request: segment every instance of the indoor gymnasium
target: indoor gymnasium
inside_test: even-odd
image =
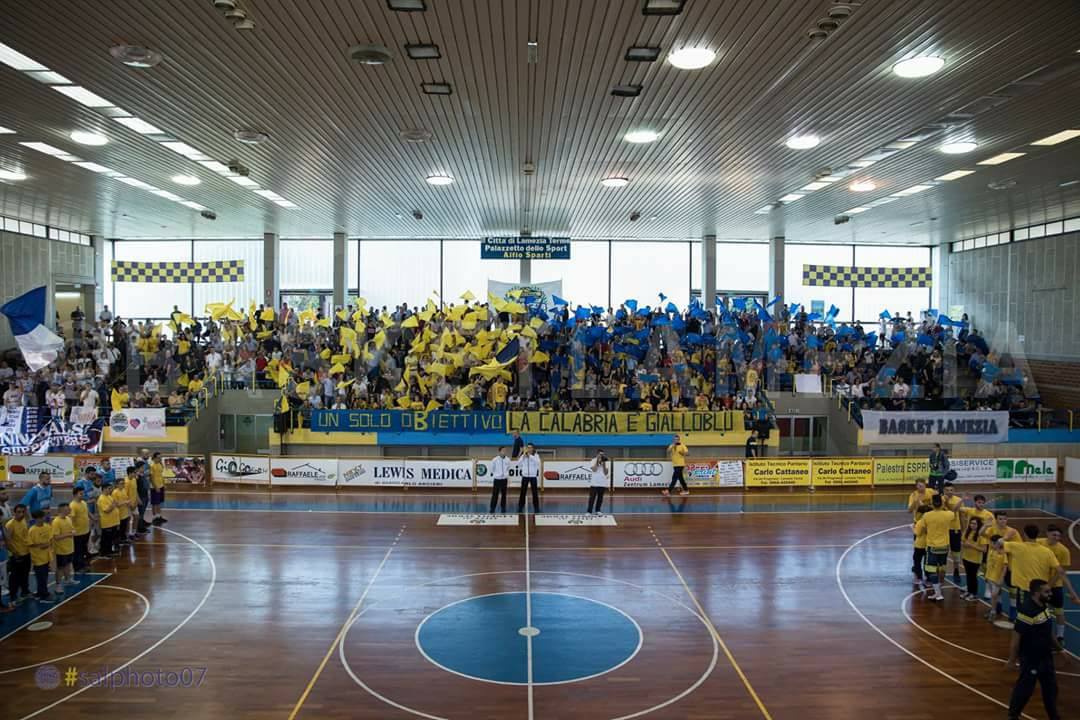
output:
[[[1043,720],[1080,717],[1080,169],[1080,7],[1064,1],[747,0],[7,0],[0,14],[0,716],[5,719],[472,720],[834,720],[962,717]]]

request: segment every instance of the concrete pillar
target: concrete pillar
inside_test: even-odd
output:
[[[111,272],[111,268],[105,267],[104,243],[108,241],[100,236],[92,236],[91,241],[94,253],[94,272],[95,286],[93,290],[93,305],[88,304],[83,308],[88,319],[95,321],[103,309],[104,304],[111,302],[111,298],[105,298],[104,287],[107,272]]]
[[[264,233],[263,269],[264,285],[264,295],[263,300],[264,304],[277,310],[280,306],[280,245],[278,237],[275,233]]]
[[[531,283],[531,260],[524,258],[520,260],[519,280],[519,284],[525,285]]]
[[[700,285],[702,293],[702,304],[705,309],[715,309],[716,283],[717,248],[715,235],[706,235],[702,237],[701,258],[701,272]]]
[[[347,293],[347,279],[348,275],[347,266],[348,258],[346,233],[342,232],[335,232],[333,238],[333,303],[335,307],[344,307]]]
[[[785,236],[772,236],[769,241],[769,301],[778,296],[784,298],[784,284],[785,264],[784,260]]]

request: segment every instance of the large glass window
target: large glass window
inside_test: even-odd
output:
[[[689,303],[690,288],[689,281],[690,255],[690,244],[686,242],[645,242],[617,241],[612,243],[612,305],[617,306],[627,299],[638,299],[640,306],[656,306],[660,301],[658,296],[661,292],[681,308]]]
[[[348,240],[346,248],[347,278],[346,291],[346,295],[350,297],[356,295],[359,284],[358,265],[360,240]]]
[[[857,320],[865,322],[875,322],[882,311],[887,309],[892,315],[911,313],[913,318],[918,318],[920,312],[929,308],[931,300],[931,288],[855,288],[855,311]],[[931,265],[930,248],[921,247],[873,246],[855,245],[855,265],[862,267],[925,267]]]
[[[113,286],[115,296],[114,313],[126,318],[167,318],[176,305],[182,312],[192,313],[191,283],[149,283],[115,282]],[[175,241],[118,241],[114,243],[114,260],[155,261],[191,261],[192,245],[190,240]]]
[[[717,290],[769,292],[769,247],[767,243],[734,243],[718,242],[716,251],[717,273]]]
[[[549,282],[562,280],[562,297],[575,304],[609,306],[609,284],[608,255],[609,245],[607,241],[581,241],[573,240],[571,244],[571,260],[532,260],[531,265],[531,277],[533,282]]]
[[[821,301],[823,308],[822,313],[827,312],[831,304],[839,308],[838,320],[842,322],[852,321],[852,293],[850,288],[841,288],[810,286],[803,285],[803,264],[848,265],[853,265],[852,245],[804,245],[787,243],[784,250],[784,302],[788,304],[797,303],[803,305],[808,313],[812,312],[813,300]]]
[[[513,284],[519,282],[520,272],[520,260],[480,260],[481,240],[467,240],[461,241],[445,240],[443,244],[442,280],[443,288],[443,298],[446,303],[455,303],[460,302],[459,296],[467,290],[471,291],[480,301],[486,301],[489,279]],[[418,300],[423,303],[423,297]]]
[[[283,240],[279,242],[280,251],[280,289],[285,290],[304,289],[333,290],[333,240]]]
[[[365,298],[369,306],[380,308],[384,306],[390,309],[404,302],[414,305],[421,305],[439,289],[440,281],[439,248],[440,242],[436,240],[400,240],[386,241],[364,240],[359,243],[359,296]]]
[[[259,240],[194,241],[194,260],[198,262],[221,260],[242,260],[244,264],[243,280],[238,282],[218,283],[194,283],[194,309],[197,314],[202,314],[206,305],[212,302],[225,302],[234,301],[234,308],[244,313],[252,301],[259,304],[264,302],[263,265],[263,254],[264,242]]]

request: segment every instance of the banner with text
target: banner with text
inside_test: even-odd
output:
[[[99,448],[105,423],[105,419],[96,419],[90,424],[79,424],[53,419],[48,421],[35,432],[23,432],[15,426],[0,426],[0,454],[27,456],[36,455],[40,456],[50,453],[61,453],[76,454],[94,452]]]
[[[222,455],[211,455],[211,476],[213,481],[248,484],[270,484],[270,462],[268,457],[256,456]]]
[[[743,430],[743,413],[735,411],[699,412],[679,412],[507,412],[507,430],[524,433],[543,434],[675,434],[700,432],[723,433]]]
[[[337,485],[338,465],[337,459],[315,458],[275,457],[270,460],[270,470],[271,486],[326,486],[333,487]]]
[[[746,487],[804,487],[811,485],[811,464],[809,459],[751,459],[744,462],[744,481]]]
[[[873,459],[874,485],[912,485],[919,480],[927,481],[929,474],[928,458],[904,457],[897,457],[877,457]]]
[[[109,428],[115,439],[122,439],[128,437],[166,437],[166,427],[165,408],[131,408],[112,412],[109,421]]]
[[[673,466],[670,461],[652,460],[644,459],[640,460],[614,460],[614,488],[665,488],[670,484],[673,473]],[[688,473],[684,470],[684,475],[688,485],[692,483]]]
[[[542,465],[542,478],[541,485],[545,488],[585,488],[589,486],[591,478],[591,459],[574,461],[556,460],[549,461],[545,460]]]
[[[204,457],[180,456],[162,456],[165,483],[175,483],[199,485],[204,484],[206,479],[206,465]]]
[[[874,476],[874,459],[868,458],[813,458],[811,465],[811,482],[814,487],[830,487],[869,486],[873,484]]]
[[[7,477],[8,481],[27,487],[37,482],[40,472],[46,472],[50,473],[52,483],[56,485],[65,485],[73,483],[74,473],[74,459],[70,456],[29,457],[25,456],[7,456],[3,459],[7,469]],[[11,498],[12,503],[16,502],[18,498]]]
[[[970,443],[1007,443],[1009,415],[1007,411],[996,412],[974,411],[863,411],[862,444],[920,444],[943,443],[951,444]]]
[[[481,242],[481,259],[512,259],[569,260],[571,239],[567,237],[525,236],[484,237]]]
[[[996,482],[1009,483],[1019,482],[1032,483],[1056,483],[1058,468],[1058,460],[1054,457],[1040,457],[1036,458],[996,458]]]
[[[386,410],[314,410],[311,414],[311,432],[419,432],[438,433],[447,432],[477,434],[506,434],[506,413],[495,411],[456,411],[452,410],[420,411]]]
[[[343,458],[338,461],[338,486],[440,487],[455,488],[473,488],[473,460],[427,460]]]
[[[543,308],[550,309],[556,307],[554,297],[562,295],[562,280],[525,284],[517,283],[508,283],[488,278],[488,292],[493,295],[529,306],[538,305]]]

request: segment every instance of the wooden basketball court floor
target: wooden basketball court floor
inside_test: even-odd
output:
[[[548,525],[544,517],[508,526],[437,524],[441,514],[486,511],[486,496],[417,493],[323,494],[213,491],[171,494],[168,523],[115,562],[97,561],[94,570],[108,576],[57,606],[25,606],[0,621],[0,718],[89,718],[392,719],[423,718],[793,718],[797,719],[1003,717],[1015,672],[1004,667],[1010,633],[982,620],[983,605],[963,602],[954,588],[940,606],[911,595],[911,540],[901,492],[708,494],[670,500],[626,492],[612,499],[616,526]],[[1013,525],[1056,523],[1069,529],[1076,559],[1080,492],[994,491],[991,506],[1010,508]],[[1080,661],[1075,654],[1058,655],[1061,717],[1080,718]],[[544,513],[581,513],[585,500],[580,494],[547,495]],[[1069,609],[1068,647],[1080,655],[1080,611]],[[53,627],[36,632],[21,626],[39,612]],[[1036,691],[1025,717],[1046,718]]]

